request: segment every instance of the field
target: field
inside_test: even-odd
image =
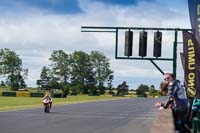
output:
[[[11,110],[22,109],[31,108],[42,107],[42,98],[24,97],[0,97],[0,111]],[[84,102],[88,102],[102,100],[112,100],[122,98],[122,97],[103,96],[102,96],[69,96],[66,98],[53,98],[53,105],[66,104],[71,104]]]

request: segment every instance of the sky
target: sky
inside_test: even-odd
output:
[[[94,51],[99,51],[104,53],[107,58],[109,58],[111,68],[114,72],[114,77],[113,84],[115,87],[125,81],[129,84],[129,89],[136,89],[140,84],[153,85],[158,88],[163,75],[153,66],[150,61],[126,60],[115,60],[115,34],[111,33],[97,33],[81,32],[81,26],[96,26],[103,27],[107,26],[144,27],[173,28],[191,28],[188,10],[187,0],[121,0],[0,0],[0,49],[8,48],[15,51],[23,61],[23,68],[29,69],[28,78],[26,82],[29,86],[36,87],[36,80],[40,79],[41,70],[43,66],[48,66],[52,63],[48,60],[53,50],[62,50],[68,53],[81,50],[87,53]],[[172,58],[172,54],[174,37],[174,32],[163,31],[162,46],[162,58]],[[133,57],[138,57],[138,45],[139,31],[133,31]],[[172,72],[172,62],[166,61],[155,61],[164,72]],[[148,31],[148,44],[147,57],[152,57],[153,49],[153,31]],[[122,29],[119,33],[119,46],[118,51],[120,56],[123,56],[125,31]],[[179,57],[178,57],[177,78],[183,81],[183,71]],[[181,42],[178,46],[178,56],[182,48]],[[179,32],[178,41],[182,42],[181,32]]]

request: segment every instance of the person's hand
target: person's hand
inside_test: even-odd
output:
[[[155,104],[156,107],[161,107],[161,103],[158,102],[156,103]]]

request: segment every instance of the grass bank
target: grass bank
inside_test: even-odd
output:
[[[42,98],[24,97],[0,97],[0,111],[10,110],[23,109],[34,108],[38,107],[42,107]],[[54,105],[67,104],[79,103],[86,102],[96,101],[105,100],[111,100],[120,99],[123,97],[119,97],[103,96],[69,96],[66,98],[53,98],[53,103]]]

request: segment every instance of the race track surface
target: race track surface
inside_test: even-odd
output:
[[[158,109],[154,107],[154,103],[158,101],[163,101],[163,98],[151,99],[153,98],[135,98],[131,99],[117,100],[107,101],[103,101],[86,103],[76,104],[57,106],[53,106],[50,113],[44,113],[43,108],[31,109],[14,111],[0,112],[0,133],[148,133],[153,124],[154,120],[158,117],[159,113]]]

